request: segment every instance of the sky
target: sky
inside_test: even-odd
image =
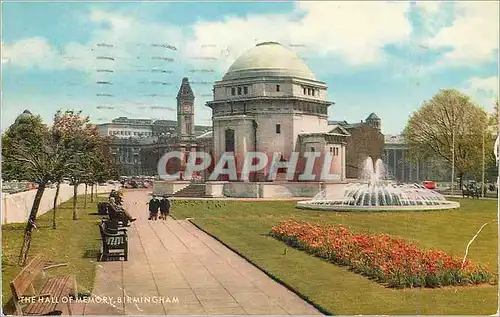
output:
[[[25,108],[40,116],[49,124],[58,109],[80,110],[95,123],[104,123],[121,116],[150,119],[176,119],[176,95],[183,77],[189,77],[195,96],[195,123],[201,125],[211,125],[211,109],[204,105],[211,97],[213,82],[221,79],[229,67],[242,53],[263,41],[276,41],[293,50],[303,58],[319,80],[328,83],[328,100],[336,103],[329,108],[329,120],[362,121],[373,111],[381,118],[383,134],[398,134],[403,130],[410,115],[441,89],[455,88],[469,95],[473,101],[490,113],[499,88],[499,1],[447,2],[428,1],[408,2],[358,2],[352,1],[260,2],[2,2],[2,131],[6,129]]]

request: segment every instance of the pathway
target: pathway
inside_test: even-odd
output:
[[[295,294],[271,279],[265,274],[211,237],[198,229],[187,220],[147,221],[146,203],[148,198],[146,191],[125,192],[125,206],[137,219],[129,229],[129,262],[102,262],[98,264],[94,294],[110,296],[116,301],[110,304],[86,304],[82,314],[89,315],[102,314],[153,315],[176,314],[212,314],[219,315],[274,314],[278,315],[291,314],[299,315],[320,314],[316,309],[301,299]],[[115,299],[128,295],[132,301],[119,304]],[[151,303],[144,302],[149,298]]]

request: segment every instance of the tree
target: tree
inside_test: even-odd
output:
[[[47,125],[43,124],[40,116],[34,116],[26,110],[7,131],[2,137],[2,150],[4,174],[8,180],[14,178],[29,180],[38,184],[38,188],[34,200],[28,219],[22,244],[19,257],[19,264],[24,265],[30,248],[33,228],[36,228],[36,218],[42,196],[48,182],[58,179],[59,172],[67,170],[70,166],[68,163],[73,154],[71,150],[71,142],[66,142],[62,137],[60,132],[56,129],[47,127]]]
[[[424,102],[420,109],[412,114],[404,131],[404,136],[408,146],[410,157],[422,160],[444,160],[454,167],[460,180],[461,189],[463,176],[466,172],[475,173],[481,170],[482,152],[482,142],[483,134],[488,125],[488,115],[482,108],[472,102],[469,97],[453,89],[445,89],[434,95],[432,99]]]
[[[96,126],[91,124],[89,118],[81,116],[81,111],[77,112],[68,110],[57,112],[54,118],[54,124],[53,128],[60,134],[71,154],[67,161],[70,168],[64,169],[63,173],[69,177],[74,189],[73,192],[73,220],[77,220],[77,203],[78,185],[85,181],[86,176],[89,171],[89,162],[94,153],[97,148],[99,140],[99,134]]]

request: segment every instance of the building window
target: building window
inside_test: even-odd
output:
[[[276,134],[280,134],[281,132],[281,125],[280,124],[276,124]]]
[[[312,96],[315,96],[315,89],[312,89]]]
[[[225,151],[228,152],[234,152],[235,148],[235,131],[231,129],[227,129],[225,132]]]
[[[244,95],[247,95],[248,93],[248,87],[244,86],[246,87],[243,87]]]
[[[304,86],[303,89],[303,94],[306,95],[307,90]]]
[[[311,147],[311,152],[315,152],[315,151],[314,147]]]
[[[280,92],[280,85],[276,85],[276,91],[279,92]]]
[[[330,152],[333,152],[333,147],[330,147]]]
[[[238,95],[241,95],[242,94],[242,90],[241,87],[239,87],[237,88],[238,92]]]
[[[307,94],[310,95],[311,95],[311,90],[309,87],[307,90]]]
[[[233,86],[231,89],[231,94],[234,96],[236,94],[236,90]]]

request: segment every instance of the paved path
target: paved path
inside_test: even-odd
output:
[[[85,315],[104,314],[151,315],[178,314],[213,314],[217,315],[276,314],[295,314],[299,315],[320,314],[316,309],[301,299],[295,294],[271,279],[261,271],[185,220],[147,221],[146,202],[148,198],[146,191],[125,192],[125,207],[139,219],[129,228],[129,262],[102,262],[98,264],[94,294],[118,297],[129,296],[137,301],[162,298],[164,302],[149,303],[141,302],[102,304],[86,304],[83,311]]]

